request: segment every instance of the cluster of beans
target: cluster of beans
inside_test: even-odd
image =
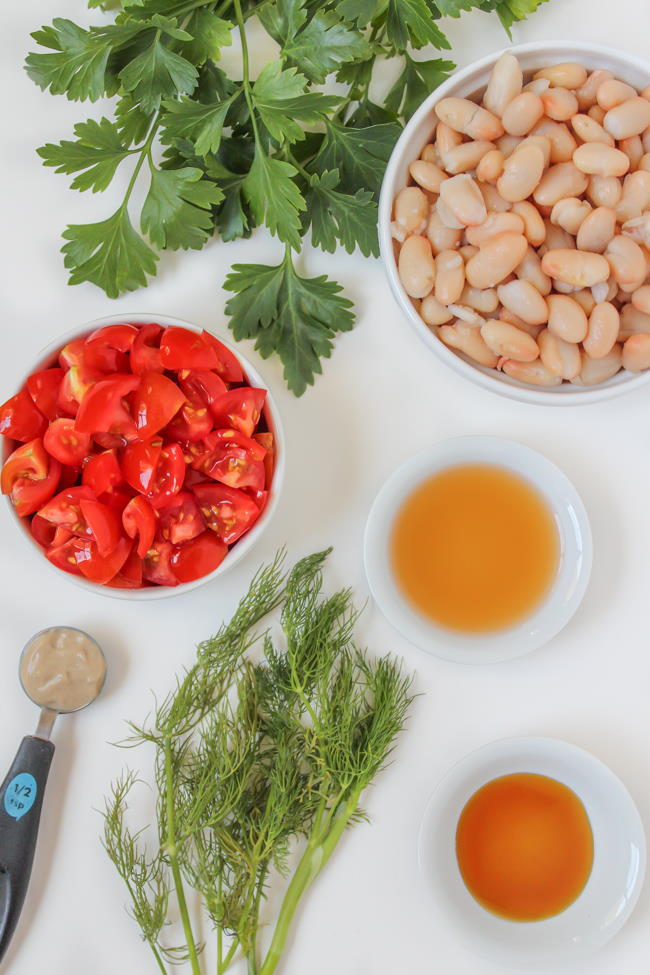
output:
[[[496,63],[480,105],[468,99],[451,97],[438,101],[435,138],[410,166],[411,182],[395,198],[392,231],[396,244],[399,278],[425,323],[448,345],[482,366],[498,369],[515,379],[538,386],[555,386],[566,380],[579,385],[594,385],[608,380],[622,368],[635,372],[650,368],[650,87],[641,93],[603,69],[589,73],[578,63],[561,63],[536,72],[527,84],[517,58],[507,53]]]

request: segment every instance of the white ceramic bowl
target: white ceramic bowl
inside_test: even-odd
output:
[[[554,739],[527,737],[493,742],[468,755],[447,773],[432,794],[425,811],[419,837],[419,863],[441,917],[452,928],[468,949],[501,965],[543,967],[556,972],[556,966],[589,954],[603,945],[620,930],[634,908],[643,885],[646,861],[646,842],[642,821],[632,798],[613,772],[592,755],[573,745]],[[488,781],[504,775],[526,772],[552,777],[570,787],[584,803],[594,835],[594,859],[592,873],[581,895],[563,913],[539,922],[510,922],[491,913],[476,902],[463,883],[456,858],[455,837],[459,816],[468,799]]]
[[[650,371],[638,374],[621,372],[606,382],[595,387],[581,387],[568,383],[556,387],[544,388],[528,386],[501,373],[478,365],[444,345],[422,320],[399,280],[390,228],[393,202],[396,195],[407,183],[409,164],[418,157],[425,144],[429,141],[436,122],[434,107],[441,99],[449,96],[476,97],[485,89],[492,68],[503,52],[497,52],[456,72],[424,101],[407,124],[392,153],[385,174],[380,197],[378,222],[381,253],[393,294],[408,320],[432,352],[460,375],[485,388],[516,400],[543,405],[574,405],[597,402],[646,385],[650,382]],[[579,62],[589,69],[609,68],[616,76],[640,89],[650,84],[650,62],[624,52],[593,44],[568,41],[546,41],[509,48],[517,56],[525,73],[551,64],[570,60]]]
[[[265,407],[266,421],[275,438],[276,452],[273,481],[265,509],[255,525],[233,546],[217,569],[199,579],[173,587],[153,586],[141,589],[119,589],[97,584],[78,576],[60,570],[46,559],[42,549],[31,534],[25,520],[17,516],[9,498],[4,499],[11,517],[40,563],[86,591],[105,596],[133,601],[144,601],[179,595],[194,589],[220,576],[243,558],[255,545],[271,520],[276,509],[285,474],[285,438],[280,415],[272,396],[268,390]],[[60,349],[69,342],[107,325],[126,322],[136,324],[155,322],[164,326],[177,326],[200,332],[200,327],[183,320],[163,315],[137,313],[106,316],[87,323],[58,337],[41,352],[18,387],[22,387],[27,376],[38,370],[53,365]],[[255,368],[238,349],[219,336],[219,340],[236,355],[248,380],[253,386],[269,388]],[[10,453],[7,440],[3,436],[2,463]]]
[[[381,611],[397,630],[417,646],[433,655],[461,663],[486,664],[515,658],[542,646],[558,633],[575,613],[586,591],[592,564],[592,539],[588,517],[578,493],[563,472],[539,453],[523,445],[496,437],[468,436],[441,441],[412,458],[390,476],[380,491],[371,509],[366,526],[364,545],[365,568],[371,592]],[[492,464],[512,470],[533,484],[546,500],[553,514],[560,538],[560,558],[555,580],[548,595],[536,611],[523,622],[511,628],[484,635],[458,633],[436,625],[408,603],[395,581],[390,562],[390,540],[396,514],[416,486],[439,471],[466,463]]]

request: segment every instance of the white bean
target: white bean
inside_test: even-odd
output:
[[[598,207],[590,212],[585,218],[577,233],[577,246],[579,250],[603,253],[616,232],[616,210],[606,207]]]
[[[429,294],[435,283],[436,269],[430,243],[426,237],[413,235],[406,239],[400,250],[398,261],[398,271],[400,279],[408,295],[414,298],[422,298]]]
[[[430,215],[426,231],[434,256],[445,250],[453,249],[459,245],[462,235],[462,231],[445,226],[434,209]]]
[[[637,91],[629,85],[616,79],[607,79],[599,85],[596,96],[598,104],[606,113],[629,99],[637,97]]]
[[[605,129],[612,137],[618,141],[640,134],[650,126],[650,102],[641,97],[631,97],[607,111],[603,125]]]
[[[516,270],[516,274],[519,280],[526,281],[536,288],[542,296],[547,296],[552,291],[552,281],[550,277],[543,272],[540,258],[535,250],[529,246],[525,255],[522,261]]]
[[[439,326],[449,321],[453,318],[453,314],[443,305],[436,299],[434,294],[430,294],[423,298],[419,309],[421,317],[430,326]]]
[[[610,241],[605,252],[605,256],[609,262],[611,269],[611,273],[620,287],[646,278],[647,268],[645,257],[643,252],[638,244],[628,236],[617,235]]]
[[[551,147],[550,162],[554,164],[571,161],[573,153],[577,147],[577,141],[565,123],[560,123],[544,118],[533,130],[533,135],[541,135],[548,139]]]
[[[466,237],[469,243],[474,246],[481,247],[490,239],[498,234],[508,231],[519,233],[524,233],[524,223],[521,217],[511,212],[489,212],[485,221],[479,226],[467,228]]]
[[[539,70],[532,76],[536,79],[541,78],[549,80],[552,86],[561,87],[573,90],[581,88],[587,82],[587,71],[583,66],[574,62],[564,62]]]
[[[459,300],[463,304],[472,308],[483,314],[490,314],[498,309],[499,301],[497,291],[491,288],[482,290],[466,285],[464,288]]]
[[[483,141],[464,142],[443,155],[443,164],[446,172],[453,175],[470,172],[476,169],[483,157],[490,151],[495,149],[494,143]]]
[[[591,203],[596,207],[616,207],[621,199],[623,191],[620,180],[614,177],[603,177],[595,175],[589,179],[589,183],[587,191],[587,196]]]
[[[539,354],[537,343],[530,335],[509,323],[493,319],[484,324],[481,328],[481,335],[488,348],[499,356],[523,362],[530,362],[536,360]]]
[[[634,172],[639,168],[644,155],[644,148],[640,136],[636,135],[619,141],[619,148],[627,155],[630,162],[630,171]]]
[[[521,382],[532,385],[547,387],[559,385],[562,383],[561,377],[551,372],[543,363],[540,358],[533,362],[524,363],[508,359],[501,364],[502,371],[512,378]]]
[[[576,114],[571,120],[571,124],[575,133],[582,142],[587,143],[592,143],[599,142],[613,147],[615,143],[611,135],[597,122],[587,114]]]
[[[466,270],[467,279],[471,286],[481,289],[490,288],[500,283],[511,274],[523,259],[528,247],[528,243],[524,235],[511,232],[504,232],[490,239],[481,249],[479,253],[468,262]]]
[[[444,325],[438,329],[438,337],[447,345],[463,353],[481,365],[492,368],[496,367],[499,357],[487,347],[481,335],[480,329],[475,328],[458,321],[454,326]]]
[[[579,303],[587,315],[588,317],[597,303],[596,302],[591,289],[585,289],[574,290],[571,295],[572,298]]]
[[[616,342],[620,327],[620,316],[616,307],[609,302],[603,302],[595,305],[589,317],[588,333],[583,342],[584,351],[593,359],[599,359],[608,355]]]
[[[473,327],[481,327],[486,321],[485,317],[479,314],[477,310],[466,305],[453,303],[449,305],[449,309],[458,320]]]
[[[463,139],[461,134],[443,122],[439,122],[436,132],[436,148],[438,156],[441,162],[443,156],[462,143]]]
[[[429,211],[429,202],[425,194],[417,187],[405,187],[396,196],[394,206],[394,223],[406,234],[420,234],[425,230]]]
[[[573,155],[573,161],[575,165],[582,173],[604,177],[620,177],[626,174],[630,167],[630,160],[624,152],[600,142],[586,143],[577,148]]]
[[[478,180],[490,183],[495,183],[503,171],[504,161],[503,153],[498,149],[493,149],[485,154],[481,159],[476,169],[476,175]]]
[[[610,71],[603,69],[598,69],[591,73],[585,82],[580,88],[576,90],[576,94],[580,110],[584,112],[593,106],[596,102],[596,96],[598,88],[603,81],[613,77]]]
[[[548,327],[551,332],[567,342],[576,343],[582,342],[588,333],[588,319],[582,306],[571,297],[565,295],[553,294],[547,298],[549,312]]]
[[[450,229],[461,231],[465,229],[464,225],[454,214],[443,198],[439,195],[435,205],[435,210],[444,225]]]
[[[502,198],[495,186],[488,183],[479,183],[479,188],[483,196],[488,211],[503,212],[509,211],[512,207],[512,204]]]
[[[505,162],[502,174],[497,182],[497,189],[503,198],[513,203],[522,202],[530,196],[539,184],[545,167],[543,151],[535,144],[521,145]]]
[[[544,329],[538,337],[538,343],[541,361],[550,372],[562,379],[569,380],[574,379],[579,373],[581,369],[581,361],[580,350],[577,344],[564,341],[548,329]]]
[[[645,314],[650,315],[650,285],[644,285],[635,291],[632,295],[631,301],[635,309]]]
[[[558,201],[553,208],[551,215],[551,222],[559,226],[573,236],[577,235],[582,224],[586,218],[592,211],[591,205],[587,202],[574,197],[570,197]]]
[[[433,163],[437,165],[439,161],[439,157],[437,148],[435,144],[430,143],[425,145],[420,154],[420,160]]]
[[[535,246],[539,246],[545,241],[546,235],[546,228],[543,219],[534,205],[526,200],[513,205],[512,212],[522,218],[524,225],[524,233],[531,245]]]
[[[618,338],[622,342],[634,334],[650,334],[650,315],[638,310],[631,302],[623,306],[620,312],[620,329]]]
[[[529,134],[544,114],[544,105],[541,98],[531,92],[522,92],[509,103],[503,113],[502,118],[503,127],[508,134],[515,136],[523,136]]]
[[[650,368],[650,335],[639,334],[634,335],[627,339],[623,346],[622,359],[623,368],[632,372],[639,372]]]
[[[575,385],[586,386],[597,385],[606,381],[620,371],[622,363],[622,359],[620,347],[617,343],[607,355],[599,359],[593,359],[584,352],[581,353],[582,366],[579,376],[572,380]]]
[[[617,217],[619,222],[623,223],[640,216],[650,207],[650,173],[643,171],[637,171],[626,176],[622,190],[622,196],[616,205]]]
[[[590,287],[598,282],[608,280],[610,272],[609,262],[602,255],[577,250],[565,249],[549,250],[542,259],[542,269],[550,276],[567,284],[577,287]]]
[[[578,111],[578,101],[574,93],[567,89],[560,87],[555,87],[540,96],[544,107],[544,114],[553,120],[562,122],[570,120]]]
[[[497,148],[501,151],[505,158],[508,158],[518,147],[522,143],[523,139],[520,137],[509,135],[505,135],[497,140]]]
[[[450,97],[441,100],[435,107],[435,111],[439,119],[455,131],[460,132],[472,139],[492,141],[503,135],[504,129],[502,123],[495,115],[468,99]]]
[[[439,193],[441,183],[448,178],[444,171],[432,162],[429,162],[419,159],[410,164],[409,172],[414,181],[425,190],[435,194]]]
[[[517,58],[509,53],[505,53],[499,59],[493,68],[483,100],[485,107],[496,116],[501,117],[507,106],[515,97],[521,93],[523,82],[523,74]]]
[[[552,166],[543,176],[534,193],[534,200],[540,206],[547,206],[552,207],[561,199],[568,197],[579,197],[586,189],[589,183],[587,176],[576,167],[573,162],[564,162]]]
[[[551,142],[546,136],[540,135],[530,135],[521,140],[519,146],[522,147],[530,145],[534,145],[541,149],[544,156],[544,165],[546,169],[550,165],[551,157]]]
[[[639,162],[638,167],[639,170],[650,172],[650,152],[646,152],[643,156]]]
[[[541,325],[548,322],[549,310],[546,302],[538,290],[528,281],[517,279],[498,286],[497,293],[500,301],[506,308],[525,322],[532,325]]]
[[[435,297],[442,305],[449,305],[457,302],[463,290],[465,283],[465,265],[462,257],[456,250],[449,250],[439,253],[435,260],[436,275],[435,280]]]
[[[487,211],[483,197],[475,180],[468,174],[461,174],[447,180],[440,186],[440,199],[449,209],[462,226],[477,226],[484,222],[487,217]],[[443,214],[438,210],[442,220],[446,222]]]

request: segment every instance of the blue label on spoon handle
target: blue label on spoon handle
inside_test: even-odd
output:
[[[33,807],[37,794],[37,784],[35,778],[29,773],[24,772],[17,775],[9,782],[4,794],[4,808],[7,814],[18,821]]]

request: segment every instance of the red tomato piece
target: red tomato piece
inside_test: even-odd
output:
[[[130,358],[131,369],[134,374],[143,374],[149,372],[164,372],[164,367],[162,363],[159,345],[163,329],[160,325],[153,323],[148,323],[141,326],[131,349]]]
[[[235,430],[229,429],[215,431],[207,436],[197,451],[189,451],[195,456],[190,465],[214,479],[236,488],[250,487],[257,491],[263,490],[265,475],[263,461],[266,451],[260,444]]]
[[[96,500],[92,491],[86,486],[80,485],[67,488],[61,491],[48,501],[38,512],[39,516],[55,525],[64,527],[76,535],[83,536],[88,534],[88,526],[81,508],[81,501]]]
[[[143,571],[142,566],[142,562],[135,549],[134,547],[120,570],[107,585],[117,588],[130,588],[128,589],[142,588]]]
[[[27,390],[23,389],[3,404],[0,408],[0,433],[15,440],[22,442],[27,442],[42,436],[47,426],[47,421],[45,417],[37,408]]]
[[[241,431],[247,438],[252,436],[258,423],[266,398],[267,390],[249,387],[240,387],[226,392],[212,403],[211,410],[217,428],[231,428]]]
[[[88,531],[96,543],[98,552],[101,557],[109,556],[116,548],[122,536],[122,526],[120,517],[108,506],[99,501],[91,499],[81,499],[79,503],[82,515],[87,525]]]
[[[58,418],[51,422],[43,437],[43,443],[48,453],[62,464],[74,467],[80,467],[90,450],[91,439],[90,435],[76,430],[74,418]]]
[[[82,337],[69,343],[61,349],[58,359],[60,366],[64,369],[68,369],[74,365],[78,365],[82,363],[85,350],[85,341]]]
[[[159,540],[151,546],[143,562],[143,578],[158,585],[175,586],[179,583],[171,567],[171,560],[174,549],[170,542]]]
[[[125,507],[129,503],[133,496],[127,489],[122,489],[118,487],[101,495],[100,500],[107,505],[118,514],[120,518]]]
[[[140,377],[127,374],[116,374],[109,378],[98,381],[87,392],[80,405],[76,420],[76,425],[78,430],[92,434],[99,432],[124,435],[128,438],[137,438],[137,430],[131,416],[122,402],[123,398],[136,389],[140,383]]]
[[[229,549],[220,539],[210,532],[204,532],[198,537],[179,546],[175,546],[171,558],[171,567],[178,582],[187,583],[203,577],[214,571],[221,564]]]
[[[8,494],[19,516],[24,517],[37,511],[54,493],[59,482],[61,471],[61,464],[47,454],[40,438],[36,438],[12,452],[3,467],[0,482],[0,487],[3,494]]]
[[[184,482],[186,467],[184,455],[179,444],[168,444],[162,447],[159,461],[157,465],[150,489],[147,493],[147,497],[153,507],[157,509],[166,505],[172,497],[180,491]]]
[[[224,381],[228,383],[239,383],[244,381],[244,376],[241,366],[234,353],[225,345],[207,330],[203,330],[202,334],[205,340],[215,352],[218,361],[216,366],[214,367]]]
[[[125,481],[136,491],[145,494],[152,489],[154,475],[159,463],[162,450],[162,439],[158,437],[148,441],[134,441],[127,446],[122,457],[122,471]]]
[[[27,380],[27,389],[37,409],[50,421],[61,415],[57,403],[59,390],[64,376],[64,369],[56,367],[35,372]]]
[[[156,513],[144,496],[139,495],[130,499],[122,513],[122,523],[127,535],[133,539],[138,535],[137,554],[139,558],[144,559],[153,542],[157,525]]]
[[[97,445],[107,450],[117,450],[126,446],[127,442],[126,438],[117,434],[105,433],[94,433],[92,440],[97,444]]]
[[[160,373],[152,372],[142,375],[140,385],[131,398],[131,409],[140,439],[147,439],[151,437],[168,424],[186,401],[185,395],[173,381]]]
[[[201,334],[179,327],[171,326],[164,329],[160,344],[160,350],[162,363],[165,369],[176,370],[201,370],[217,368],[218,364],[218,358],[216,352]]]
[[[273,434],[268,431],[253,434],[253,439],[263,447],[267,451],[264,457],[265,479],[265,483],[266,489],[270,487],[272,481],[275,465],[275,439]]]
[[[132,348],[139,331],[138,327],[132,324],[120,323],[101,327],[85,338],[86,353],[107,348],[126,353]]]
[[[98,544],[90,538],[76,539],[72,542],[75,552],[74,556],[78,567],[84,577],[93,582],[104,585],[111,581],[120,570],[126,561],[131,551],[131,541],[122,535],[115,548],[110,554],[103,556],[99,553]]]
[[[175,545],[191,540],[204,532],[205,526],[202,515],[194,495],[186,491],[182,491],[175,495],[171,501],[159,510],[158,514],[160,522],[160,534],[164,540],[170,541]]]
[[[97,496],[111,491],[124,481],[115,449],[110,449],[90,456],[86,459],[82,474],[82,483],[92,489]]]
[[[244,492],[220,483],[196,484],[193,490],[203,516],[208,527],[219,536],[224,543],[231,545],[250,529],[257,520],[260,514],[259,506]]]
[[[30,528],[32,535],[39,544],[47,549],[53,543],[56,531],[56,527],[48,521],[36,513],[31,519]]]
[[[98,381],[106,378],[104,373],[96,369],[83,364],[71,366],[64,376],[59,391],[57,403],[60,410],[70,415],[76,416],[80,403],[89,389]]]
[[[58,489],[59,491],[77,484],[79,477],[79,468],[67,465],[61,465],[61,472],[59,480]]]
[[[189,401],[199,403],[209,407],[213,401],[227,391],[227,387],[223,380],[214,372],[207,370],[186,370],[178,371],[178,383]]]
[[[56,541],[46,550],[45,554],[47,559],[58,568],[71,574],[81,575],[77,562],[77,543],[81,540],[73,536],[66,540],[57,544]]]
[[[173,441],[194,443],[202,440],[210,433],[214,426],[214,421],[207,406],[199,403],[185,403],[165,429],[165,435]]]

